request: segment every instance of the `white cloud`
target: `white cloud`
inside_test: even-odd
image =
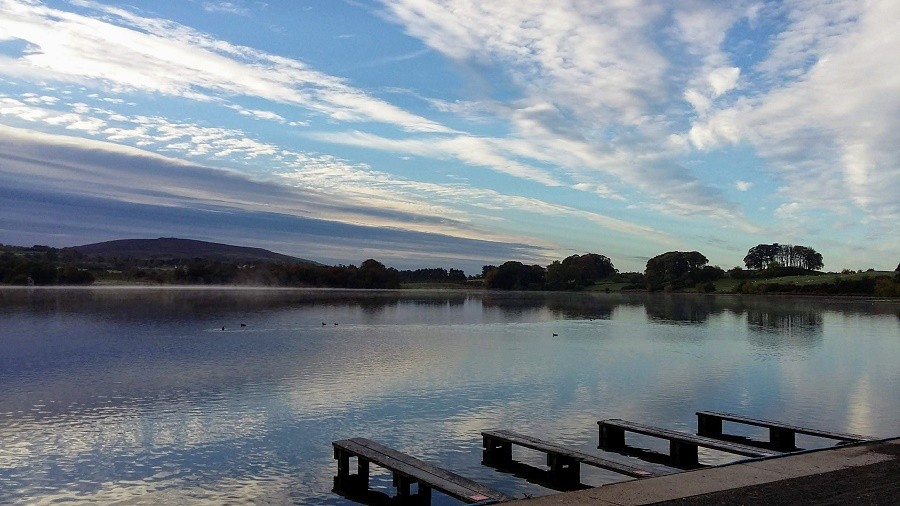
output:
[[[737,101],[733,106],[710,113],[709,117],[693,124],[689,138],[698,149],[711,149],[723,141],[731,143],[750,142],[769,163],[770,170],[784,182],[783,194],[805,207],[839,210],[854,205],[874,220],[895,223],[900,216],[900,206],[896,198],[900,191],[900,156],[894,146],[900,145],[900,72],[900,53],[894,50],[900,43],[896,22],[900,17],[900,3],[889,1],[866,2],[834,2],[813,11],[810,3],[792,4],[790,18],[793,22],[778,36],[771,56],[758,67],[765,72],[783,71],[787,68],[798,69],[792,81],[779,80],[776,86],[755,96]]]
[[[398,56],[371,60],[380,65],[410,58],[440,64],[465,80],[458,94],[427,97],[412,84],[399,82],[378,91],[426,112],[399,107],[341,78],[315,70],[301,61],[234,44],[171,21],[137,15],[139,11],[77,0],[78,13],[54,9],[40,3],[0,0],[0,38],[15,39],[25,47],[17,58],[0,56],[2,82],[41,83],[0,98],[0,114],[15,124],[39,122],[55,133],[63,129],[212,163],[226,163],[260,175],[289,174],[294,185],[331,191],[362,208],[383,200],[391,211],[433,220],[443,215],[471,234],[471,219],[501,219],[494,213],[519,211],[507,189],[463,202],[453,185],[434,183],[453,171],[470,185],[515,181],[515,193],[548,197],[520,203],[548,214],[602,222],[625,198],[647,224],[649,213],[665,213],[659,220],[718,219],[722,227],[758,231],[741,213],[756,214],[756,206],[739,206],[730,200],[765,178],[772,179],[783,205],[778,214],[802,211],[808,217],[823,209],[889,229],[900,215],[896,195],[900,193],[900,84],[897,21],[900,4],[886,0],[756,2],[621,0],[609,2],[523,0],[518,2],[383,0],[377,13],[423,43]],[[204,110],[217,111],[201,120],[136,114],[123,102],[146,92],[158,97],[203,101]],[[375,156],[358,148],[343,156],[311,155],[283,134],[304,125],[300,140],[330,142],[339,154],[343,145],[396,153],[396,157]],[[711,184],[705,170],[726,148],[766,173],[724,173]],[[644,238],[652,233],[640,223],[625,221],[608,225]],[[285,126],[258,123],[244,131],[233,127],[240,115]],[[551,199],[574,195],[587,211],[556,205]],[[207,7],[238,10],[249,3],[209,1]],[[391,162],[422,176],[392,176]],[[343,187],[329,187],[327,177],[348,181]]]
[[[737,210],[724,196],[670,163],[660,163],[683,151],[685,144],[672,144],[671,120],[657,111],[668,106],[671,76],[678,73],[660,51],[653,26],[666,20],[667,7],[652,1],[600,2],[559,2],[527,1],[508,3],[459,0],[434,3],[421,0],[383,1],[386,16],[433,49],[461,62],[501,69],[522,99],[502,105],[432,102],[443,111],[482,111],[504,118],[512,130],[512,135],[492,142],[496,151],[513,160],[532,160],[552,168],[553,180],[577,184],[604,179],[598,186],[615,189],[617,184],[637,189],[659,209],[674,214],[693,212],[735,219]],[[714,98],[736,87],[740,69],[727,64],[718,47],[731,23],[742,16],[742,10],[714,9],[707,3],[695,12],[677,11],[672,16],[679,19],[683,39],[690,44],[689,49],[706,60],[697,79],[704,91],[688,91],[685,96],[699,109],[708,110]]]
[[[788,80],[802,76],[822,55],[831,52],[838,45],[844,44],[846,35],[858,29],[860,18],[872,11],[886,7],[890,9],[891,0],[879,0],[875,2],[860,2],[856,0],[836,0],[824,3],[813,0],[796,0],[772,8],[785,10],[789,26],[774,37],[774,46],[768,58],[757,65],[757,69],[778,80]],[[890,12],[882,12],[889,17],[880,20],[890,26],[894,18]]]
[[[794,221],[800,218],[802,210],[802,206],[797,202],[791,202],[780,205],[774,212],[775,216],[781,220],[790,221]]]
[[[284,123],[286,122],[285,118],[275,112],[263,110],[249,109],[236,104],[233,104],[225,106],[238,112],[239,114],[261,120],[274,121],[280,123]]]
[[[202,4],[203,8],[208,12],[233,14],[241,16],[248,16],[251,14],[251,10],[240,2],[220,1],[204,1]]]
[[[517,162],[502,153],[503,140],[465,136],[419,139],[390,139],[358,131],[349,133],[323,133],[311,134],[310,137],[327,142],[385,150],[439,158],[453,157],[472,165],[486,167],[496,171],[549,186],[562,186],[561,182],[557,180],[549,173],[538,168]]]
[[[375,98],[346,84],[343,80],[311,69],[301,62],[218,40],[173,22],[137,16],[126,10],[81,0],[72,3],[104,13],[103,19],[89,17],[32,3],[26,4],[5,0],[0,3],[0,32],[10,39],[27,41],[33,48],[29,53],[13,60],[4,73],[42,74],[45,79],[76,83],[122,91],[137,90],[203,101],[212,101],[211,94],[254,97],[306,108],[340,121],[371,121],[387,123],[408,131],[448,132],[446,127]]]
[[[739,67],[719,67],[711,71],[708,76],[708,81],[713,91],[714,96],[717,97],[735,88],[737,84],[740,73]]]

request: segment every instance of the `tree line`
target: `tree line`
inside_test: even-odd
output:
[[[339,265],[331,266],[308,263],[268,262],[264,261],[241,263],[200,258],[143,258],[91,255],[86,255],[70,248],[55,248],[38,245],[31,247],[8,246],[0,244],[0,284],[15,285],[88,285],[98,282],[173,285],[235,285],[299,287],[368,288],[387,289],[400,288],[403,283],[467,284],[468,279],[463,271],[458,269],[426,268],[411,270],[399,270],[388,267],[374,259],[367,259],[359,265]]]
[[[670,251],[648,259],[643,273],[619,273],[609,258],[600,254],[573,255],[561,261],[555,261],[545,268],[537,265],[527,265],[514,261],[507,262],[499,266],[485,265],[482,272],[485,286],[492,289],[517,290],[576,290],[585,288],[603,280],[625,283],[625,288],[651,290],[676,290],[699,287],[704,291],[716,290],[713,282],[729,275],[738,278],[760,277],[811,272],[823,267],[822,255],[809,246],[775,245],[761,244],[750,248],[744,260],[747,269],[757,272],[747,272],[739,267],[726,273],[721,267],[708,265],[708,259],[698,251]]]
[[[573,255],[561,261],[555,261],[545,268],[537,265],[527,265],[514,261],[507,262],[499,266],[484,266],[484,286],[491,289],[516,290],[577,290],[587,288],[603,280],[624,283],[626,288],[654,290],[691,288],[702,282],[711,282],[724,276],[725,272],[721,268],[705,265],[709,262],[706,257],[698,252],[671,251],[656,256],[648,260],[644,273],[619,273],[608,257],[599,254]]]
[[[721,267],[708,265],[708,259],[698,251],[669,251],[648,259],[643,272],[619,272],[607,256],[594,253],[574,255],[553,262],[545,267],[510,260],[498,266],[485,264],[480,275],[468,277],[460,269],[428,268],[402,271],[388,267],[374,259],[368,259],[358,266],[346,265],[328,266],[309,263],[262,262],[243,264],[198,258],[146,259],[88,256],[67,248],[59,249],[42,246],[27,248],[0,245],[0,283],[18,285],[87,285],[97,281],[156,284],[282,286],[286,287],[399,288],[404,284],[433,283],[465,285],[474,279],[481,281],[486,288],[501,290],[583,290],[601,282],[620,283],[622,289],[658,291],[693,289],[705,292],[715,291],[715,281],[727,277],[738,279],[769,278],[797,274],[813,274],[823,266],[822,255],[810,247],[774,243],[757,245],[749,249],[744,259],[745,269],[736,267],[726,272]],[[755,286],[754,290],[784,290],[781,286]],[[862,284],[838,288],[867,290],[869,285]]]

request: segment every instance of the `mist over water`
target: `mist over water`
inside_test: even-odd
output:
[[[779,297],[525,293],[152,288],[4,289],[0,298],[0,503],[46,503],[68,501],[159,503],[244,502],[343,504],[350,502],[330,491],[336,468],[330,441],[350,437],[368,437],[516,496],[551,493],[548,489],[481,465],[481,429],[504,428],[541,436],[596,454],[598,419],[618,417],[691,432],[696,428],[695,410],[708,409],[731,411],[826,429],[885,437],[897,436],[900,418],[900,305],[899,301]],[[623,479],[606,471],[582,468],[583,483],[597,485]],[[393,494],[390,476],[373,465],[373,486]],[[514,457],[538,467],[545,464],[539,453],[520,452]],[[734,458],[701,450],[701,460],[712,465]],[[802,447],[828,446],[831,441],[797,438]],[[660,441],[637,439],[647,449],[659,449]],[[455,501],[435,493],[434,504],[451,504]],[[629,457],[609,453],[609,458],[634,463]],[[749,428],[746,435],[764,437],[763,431]]]

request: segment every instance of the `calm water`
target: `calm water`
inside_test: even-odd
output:
[[[694,429],[696,409],[726,410],[836,430],[886,437],[900,435],[900,303],[894,301],[663,295],[496,294],[451,292],[363,292],[273,290],[111,289],[57,290],[1,289],[0,294],[0,503],[47,503],[69,501],[157,503],[231,502],[341,504],[349,502],[330,491],[336,467],[329,444],[336,439],[359,436],[372,438],[518,496],[551,491],[481,465],[481,429],[510,428],[597,452],[597,419],[619,417],[682,430]],[[597,485],[622,479],[602,470],[584,469],[582,482]],[[373,485],[392,494],[390,477],[373,466]],[[516,459],[541,466],[540,455],[517,451]],[[719,464],[729,458],[707,451],[701,460]],[[798,438],[801,447],[825,446],[826,441]],[[634,440],[648,449],[659,449],[656,440]],[[454,502],[436,493],[435,504]]]

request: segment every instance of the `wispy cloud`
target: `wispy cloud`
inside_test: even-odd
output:
[[[316,71],[299,61],[228,43],[167,20],[141,17],[123,9],[82,0],[73,1],[77,5],[103,13],[103,18],[89,17],[36,4],[5,0],[0,3],[0,38],[24,40],[31,46],[27,53],[8,61],[7,73],[42,74],[45,79],[96,86],[122,91],[137,90],[203,101],[214,101],[213,95],[254,97],[305,108],[339,121],[359,122],[368,121],[386,123],[407,131],[448,132],[448,128],[371,96],[335,77]]]
[[[801,2],[790,7],[789,24],[779,35],[770,56],[758,66],[760,71],[770,75],[788,68],[795,69],[789,81],[778,80],[775,85],[712,113],[692,127],[691,138],[699,149],[713,149],[721,143],[750,142],[770,163],[771,170],[783,182],[782,192],[790,202],[807,208],[848,209],[855,207],[862,210],[874,220],[882,220],[891,227],[900,219],[900,206],[895,196],[900,194],[900,155],[894,147],[900,143],[900,69],[900,53],[891,49],[900,45],[900,33],[896,29],[896,20],[900,18],[900,3],[885,1],[862,4],[858,2],[834,2],[825,7]]]
[[[661,115],[672,101],[671,76],[679,74],[660,49],[652,27],[672,16],[681,20],[680,39],[686,39],[710,63],[703,64],[703,92],[711,99],[734,88],[739,70],[726,66],[718,47],[736,13],[719,22],[715,12],[673,13],[654,2],[596,3],[558,2],[548,6],[545,2],[487,3],[462,0],[437,4],[416,0],[383,2],[385,15],[430,47],[456,60],[500,67],[522,97],[515,103],[493,108],[493,112],[503,116],[515,135],[500,142],[506,152],[553,165],[556,181],[574,178],[573,188],[587,188],[602,173],[608,180],[599,187],[622,186],[639,190],[656,208],[673,214],[698,213],[740,221],[739,211],[718,191],[705,185],[671,160],[683,154],[683,144],[673,141],[675,119]],[[447,110],[458,109],[460,104],[437,104]]]
[[[544,252],[600,244],[574,229],[595,227],[643,245],[671,244],[670,226],[728,231],[718,246],[751,235],[801,243],[822,228],[821,215],[860,225],[858,235],[890,237],[900,211],[900,154],[900,88],[897,21],[900,4],[886,0],[739,2],[631,0],[602,2],[524,0],[510,3],[467,0],[384,0],[374,4],[342,3],[334,9],[350,7],[360,23],[334,25],[311,51],[281,49],[291,34],[260,38],[257,48],[240,45],[190,26],[191,16],[244,21],[203,12],[255,17],[249,20],[269,27],[273,8],[246,1],[194,0],[177,21],[147,15],[141,8],[83,0],[60,3],[0,0],[0,116],[6,124],[132,146],[201,165],[236,168],[252,179],[322,196],[329,204],[290,212],[324,212],[323,218],[356,227],[371,219],[380,226],[481,241],[493,234],[510,244],[530,240]],[[368,28],[384,36],[384,51],[364,60],[345,56],[354,43],[334,39],[348,33],[368,36]],[[391,71],[414,59],[424,72],[411,75]],[[322,59],[329,50],[336,58],[315,68],[303,59],[307,53]],[[562,225],[567,236],[550,226],[538,233],[522,216],[542,225]],[[888,251],[898,240],[882,239],[880,247]],[[382,66],[387,72],[359,70],[367,66]],[[208,203],[229,196],[210,194]]]
[[[224,13],[242,16],[248,16],[251,14],[252,10],[241,2],[221,1],[203,1],[202,4],[204,10],[208,12],[217,13]]]
[[[551,154],[559,169],[574,178],[588,167],[614,177],[619,183],[641,191],[654,207],[665,213],[718,216],[727,221],[746,221],[739,210],[724,194],[681,167],[677,160],[732,144],[750,142],[771,164],[769,169],[783,181],[784,193],[812,207],[831,208],[842,202],[894,221],[899,208],[893,196],[900,190],[896,146],[898,139],[898,63],[896,19],[900,16],[897,2],[786,2],[782,4],[687,2],[669,5],[647,1],[610,3],[546,2],[485,3],[466,0],[451,0],[438,4],[421,0],[383,1],[385,15],[428,46],[455,60],[499,67],[527,104],[548,103],[537,116],[513,107],[506,119],[524,141]],[[775,35],[770,56],[753,68],[741,69],[723,47],[727,36],[737,23],[771,19],[775,11],[787,13],[787,26]],[[747,72],[755,84],[734,95]],[[565,146],[570,158],[553,151],[552,146]],[[682,130],[685,120],[694,121],[689,131]],[[679,102],[692,106],[690,110],[679,110]],[[653,28],[662,25],[669,27],[661,33]]]
[[[299,243],[290,248],[327,249],[339,259],[352,258],[359,253],[361,241],[402,261],[400,252],[421,251],[424,256],[482,259],[504,252],[521,250],[526,257],[543,258],[548,255],[529,238],[500,234],[475,227],[464,219],[455,219],[438,206],[412,202],[375,207],[367,199],[378,198],[378,193],[366,192],[364,200],[354,200],[352,190],[338,195],[331,195],[328,187],[312,188],[308,185],[287,185],[255,180],[233,171],[213,169],[123,146],[104,142],[58,136],[0,126],[0,178],[5,194],[21,195],[25,192],[47,203],[46,211],[38,214],[16,206],[25,197],[5,198],[4,216],[30,223],[40,220],[41,226],[63,230],[67,227],[93,227],[93,235],[111,239],[128,232],[162,234],[171,227],[182,229],[183,215],[195,216],[193,225],[214,224],[219,240],[225,240],[224,231],[236,228],[243,234],[271,241],[272,227],[291,227],[292,221],[309,235],[319,228],[321,236],[334,238],[330,247]],[[320,161],[319,175],[306,173],[306,181],[328,180],[328,165]],[[105,219],[101,218],[104,208],[116,208],[116,212]],[[94,200],[92,212],[76,203]],[[380,197],[394,199],[404,193],[400,190]],[[357,180],[376,180],[380,175],[357,176]],[[433,193],[445,193],[451,190],[434,188]],[[253,232],[256,220],[263,229]],[[61,210],[51,213],[51,202]],[[40,187],[30,184],[36,179],[41,181]],[[468,246],[472,254],[460,255]]]

